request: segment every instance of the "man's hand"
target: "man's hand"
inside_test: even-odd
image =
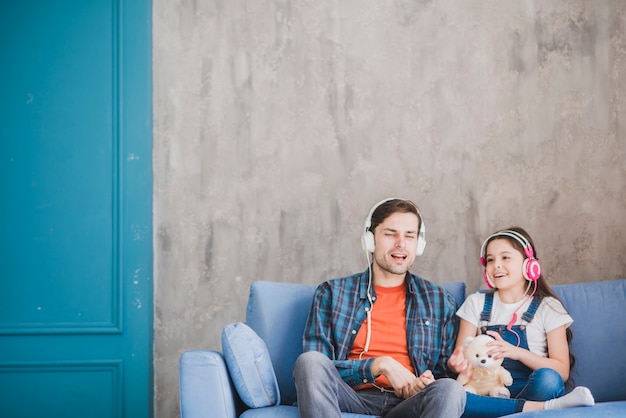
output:
[[[376,376],[383,374],[389,381],[394,390],[396,396],[406,399],[414,395],[419,392],[435,380],[432,372],[428,370],[418,377],[405,368],[403,365],[391,357],[387,356],[376,358],[372,366],[372,373]]]
[[[416,378],[416,376],[404,367],[401,363],[389,356],[383,356],[375,359],[372,365],[372,373],[376,376],[383,374],[386,377],[393,388],[396,396],[406,399],[414,394],[413,384]]]
[[[414,394],[419,392],[425,388],[427,386],[435,381],[435,379],[433,374],[430,370],[426,370],[423,374],[419,376],[414,380],[413,389]]]

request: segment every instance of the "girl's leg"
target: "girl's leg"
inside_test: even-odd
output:
[[[467,399],[465,411],[462,418],[494,418],[519,412],[523,412],[548,409],[559,409],[583,406],[591,406],[595,404],[594,398],[588,388],[584,387],[577,387],[571,392],[559,398],[549,400],[544,402],[536,401],[527,401],[520,399],[510,399],[486,397],[467,393]]]
[[[559,398],[552,399],[544,402],[544,409],[559,409],[583,406],[591,406],[595,404],[595,401],[591,392],[588,388],[580,386],[575,388],[573,391]]]
[[[510,399],[481,396],[470,393],[466,393],[467,397],[465,411],[461,418],[495,418],[511,414],[522,411],[526,400],[520,399]]]
[[[587,406],[593,406],[595,403],[593,396],[588,388],[580,386],[582,387],[577,387],[571,392],[559,398],[552,399],[544,402],[526,401],[523,407],[523,412],[542,410],[560,409]]]
[[[512,397],[520,399],[524,399],[534,401],[543,401],[560,397],[564,395],[564,383],[559,373],[552,369],[548,368],[542,368],[531,373],[526,384],[518,391],[512,389],[511,392]]]

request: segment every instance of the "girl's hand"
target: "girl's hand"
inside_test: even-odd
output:
[[[465,358],[463,354],[464,347],[457,347],[448,361],[448,365],[450,369],[454,372],[458,374],[466,374],[470,379],[473,373],[473,369],[470,364]]]
[[[494,331],[487,331],[486,333],[496,339],[488,344],[491,349],[488,354],[492,355],[494,359],[509,358],[515,360],[519,360],[519,355],[518,355],[520,348],[507,342],[502,338],[500,334]]]

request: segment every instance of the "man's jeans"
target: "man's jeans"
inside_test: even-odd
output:
[[[294,366],[294,378],[297,391],[299,413],[301,418],[339,418],[342,412],[379,416],[387,418],[457,418],[461,416],[465,408],[466,396],[463,387],[453,379],[438,379],[417,394],[406,400],[397,397],[392,393],[370,390],[355,391],[345,383],[329,358],[322,353],[311,351],[300,355]]]

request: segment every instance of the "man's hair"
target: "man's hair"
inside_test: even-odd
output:
[[[412,201],[401,199],[393,199],[382,204],[375,209],[371,217],[371,225],[369,229],[370,231],[374,232],[375,228],[391,215],[395,213],[412,213],[416,215],[418,219],[418,228],[421,228],[422,221],[418,212],[417,207]]]

